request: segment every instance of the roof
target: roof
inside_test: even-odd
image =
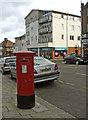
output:
[[[9,41],[11,40],[5,39],[2,43],[2,47],[6,46],[7,47],[13,47],[13,42]]]
[[[13,47],[13,42],[12,42],[9,40],[7,40],[6,47]]]
[[[48,11],[54,13],[56,13],[68,15],[71,16],[80,17],[82,16],[71,14],[67,13],[58,11],[52,10],[42,10],[36,9],[32,9],[30,13],[25,17],[25,19],[34,11],[42,11],[40,12],[44,11]]]
[[[24,35],[17,37],[14,38],[17,39],[22,40],[22,38],[25,38],[25,33]]]

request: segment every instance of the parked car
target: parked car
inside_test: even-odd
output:
[[[10,71],[10,63],[13,62],[14,62],[14,60],[15,56],[10,56],[12,57],[4,57],[0,59],[0,67],[2,74],[6,74],[5,73]]]
[[[57,79],[58,79],[60,71],[60,69],[59,69],[57,64],[50,61],[45,58],[41,57],[36,57],[38,56],[34,57],[34,83],[36,83],[46,81],[53,81]],[[16,63],[15,61],[12,65],[11,63],[11,70],[10,74],[11,78],[16,78]]]
[[[64,62],[65,64],[70,63],[74,63],[78,65],[79,64],[88,64],[88,63],[87,59],[86,59],[79,55],[71,54],[67,54],[64,58]]]

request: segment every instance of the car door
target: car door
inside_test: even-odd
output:
[[[67,58],[67,62],[70,63],[72,62],[72,58],[71,55],[68,55]]]
[[[71,63],[75,63],[76,59],[75,55],[71,55]]]
[[[16,78],[16,63],[14,62],[15,63],[11,63],[11,72],[12,76]]]

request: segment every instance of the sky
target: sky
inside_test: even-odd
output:
[[[24,19],[32,9],[49,10],[53,10],[61,12],[68,13],[81,16],[81,3],[82,1],[85,5],[85,3],[88,2],[88,0],[0,0],[0,44],[4,39],[5,38],[9,38],[7,39],[13,42],[15,42],[15,37],[18,37],[24,34],[25,34],[25,19]]]

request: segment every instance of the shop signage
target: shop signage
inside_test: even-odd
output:
[[[66,50],[67,52],[68,48],[66,47],[55,47],[55,51],[58,50]]]
[[[41,48],[42,51],[47,51],[51,50],[51,48]]]
[[[38,51],[38,48],[30,48],[30,50],[34,51]]]

